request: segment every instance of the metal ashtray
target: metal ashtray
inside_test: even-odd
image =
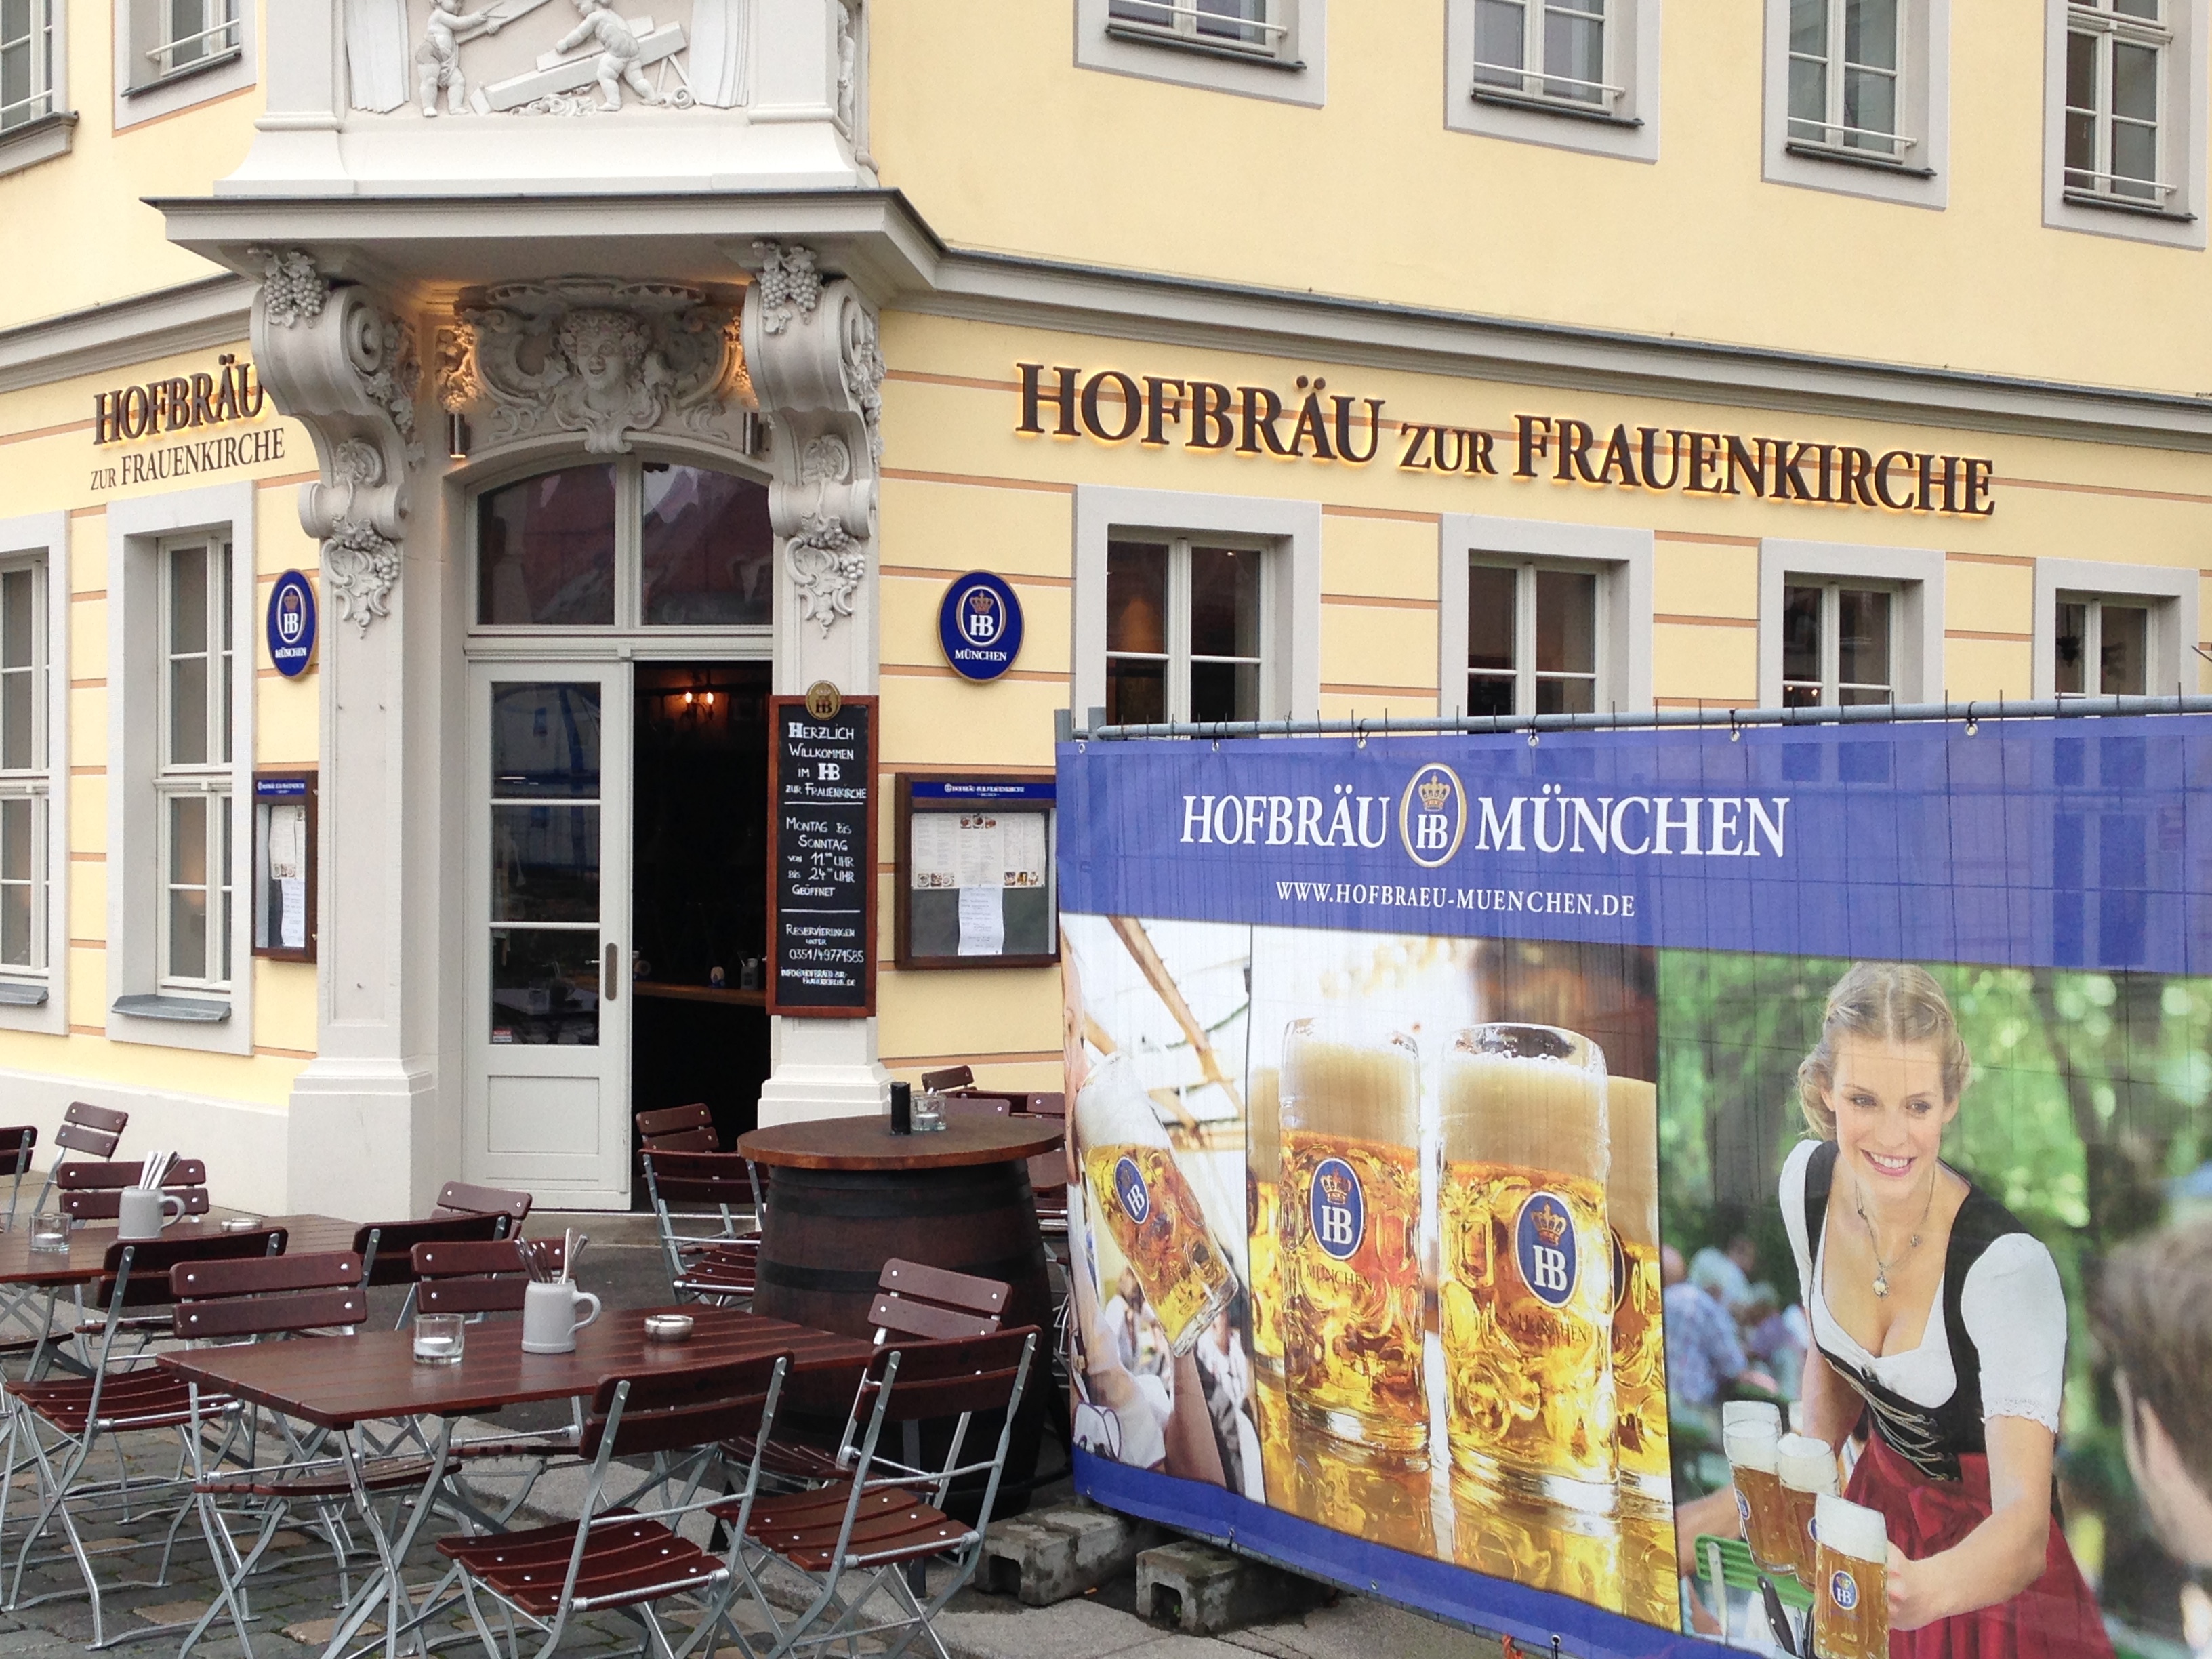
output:
[[[263,1224],[261,1218],[255,1216],[241,1215],[225,1218],[219,1223],[221,1231],[231,1233],[240,1233],[258,1230]]]
[[[659,1342],[678,1342],[688,1340],[693,1333],[694,1321],[691,1316],[678,1314],[656,1314],[647,1316],[642,1323],[647,1340]]]

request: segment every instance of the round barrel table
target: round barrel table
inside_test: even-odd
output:
[[[896,1257],[1009,1284],[1011,1290],[1002,1322],[1008,1328],[1035,1325],[1042,1334],[1009,1456],[1001,1513],[1016,1513],[1026,1500],[1052,1377],[1053,1303],[1026,1160],[1059,1148],[1063,1136],[1057,1122],[1030,1118],[953,1116],[941,1132],[894,1136],[884,1115],[797,1122],[756,1130],[740,1138],[737,1149],[763,1169],[767,1182],[753,1310],[761,1315],[866,1339],[874,1334],[869,1313],[884,1263]]]

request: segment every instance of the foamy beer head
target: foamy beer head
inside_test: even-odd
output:
[[[1777,1443],[1775,1471],[1784,1486],[1801,1492],[1832,1494],[1838,1491],[1838,1467],[1832,1450],[1825,1441],[1794,1433],[1781,1437]]]
[[[1724,1401],[1721,1408],[1721,1418],[1724,1434],[1740,1424],[1763,1422],[1771,1425],[1777,1437],[1782,1433],[1780,1408],[1773,1402],[1753,1401]]]
[[[1479,1163],[1547,1171],[1605,1184],[1610,1167],[1604,1061],[1595,1044],[1571,1031],[1532,1024],[1489,1024],[1460,1031],[1445,1054],[1440,1087],[1442,1152],[1446,1163]]]
[[[1279,1129],[1417,1148],[1419,1128],[1419,1060],[1413,1040],[1385,1024],[1340,1015],[1292,1020],[1285,1031],[1279,1080]]]
[[[1879,1512],[1825,1492],[1815,1498],[1816,1571],[1813,1587],[1815,1650],[1827,1659],[1887,1659],[1888,1620],[1886,1577],[1888,1549],[1885,1519]]]
[[[1117,1052],[1106,1057],[1093,1067],[1074,1104],[1075,1128],[1079,1142],[1086,1148],[1124,1145],[1167,1146],[1167,1141],[1155,1108],[1127,1056]]]
[[[1853,1559],[1886,1567],[1887,1560],[1887,1521],[1880,1511],[1849,1501],[1840,1497],[1824,1493],[1815,1502],[1815,1529],[1821,1546]]]
[[[1730,1465],[1771,1474],[1778,1474],[1778,1449],[1780,1437],[1773,1425],[1758,1419],[1724,1426],[1724,1448]]]
[[[1248,1145],[1248,1170],[1254,1180],[1274,1183],[1280,1179],[1281,1152],[1279,1111],[1279,1073],[1274,1066],[1255,1069],[1250,1076],[1247,1103]]]
[[[1660,1247],[1657,1182],[1658,1140],[1656,1085],[1642,1079],[1608,1076],[1606,1084],[1607,1132],[1610,1143],[1610,1170],[1607,1190],[1607,1218],[1626,1241],[1655,1250]]]

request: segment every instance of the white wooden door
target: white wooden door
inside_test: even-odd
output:
[[[471,665],[468,775],[470,944],[468,1030],[469,1087],[465,1163],[470,1180],[529,1190],[544,1208],[626,1208],[629,1202],[630,836],[632,678],[629,665],[478,663]]]

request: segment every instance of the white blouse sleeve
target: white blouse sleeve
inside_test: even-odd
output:
[[[1821,1142],[1808,1139],[1800,1141],[1789,1153],[1780,1176],[1778,1194],[1784,1224],[1795,1259],[1802,1304],[1809,1309],[1814,1297],[1813,1260],[1815,1242],[1807,1235],[1805,1208],[1807,1174],[1811,1158]]]
[[[1962,1321],[1978,1355],[1984,1419],[2008,1416],[2031,1419],[2057,1433],[2063,1384],[2068,1318],[2063,1287],[2054,1260],[2046,1247],[2029,1234],[2013,1232],[1994,1241],[1969,1271],[1960,1291]]]

